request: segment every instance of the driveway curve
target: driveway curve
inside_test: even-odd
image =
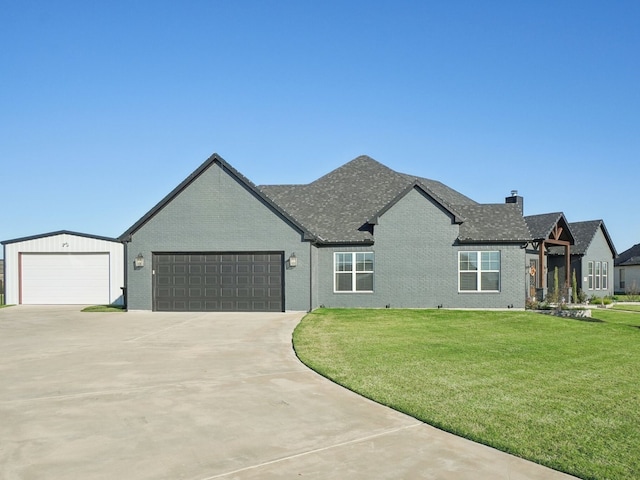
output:
[[[319,479],[567,479],[571,477],[489,448],[451,435],[351,393],[314,373],[299,362],[291,347],[291,335],[303,313],[264,314],[160,313],[80,313],[78,307],[18,307],[0,308],[0,477],[6,480],[57,479],[126,479]]]

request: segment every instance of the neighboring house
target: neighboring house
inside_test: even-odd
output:
[[[614,245],[602,219],[593,221],[574,222],[567,224],[575,240],[575,244],[570,247],[570,284],[575,270],[577,287],[588,297],[595,296],[601,297],[614,295],[614,288],[612,270],[617,253]],[[558,266],[559,278],[564,278],[566,259],[563,251],[557,247],[549,248],[548,269],[548,281],[551,282],[553,277],[553,269]]]
[[[57,231],[49,233],[3,241],[6,283],[5,288],[5,303],[10,304],[123,304],[124,271],[123,244],[116,239],[67,231]]]
[[[4,259],[0,259],[0,291],[3,295],[4,293]]]
[[[616,292],[637,295],[640,293],[640,244],[637,244],[620,254],[615,261],[615,283],[614,287]]]
[[[521,197],[509,197],[503,204],[480,204],[439,182],[394,171],[366,156],[359,157],[309,184],[256,186],[215,153],[119,238],[125,243],[127,290],[127,303],[129,310],[269,310],[310,310],[318,307],[493,308],[524,308],[528,281],[526,247],[532,240],[522,213]]]

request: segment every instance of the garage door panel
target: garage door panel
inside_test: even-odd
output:
[[[171,302],[167,301],[159,300],[157,302],[157,310],[163,311],[172,310],[171,306]]]
[[[110,269],[108,253],[39,254],[23,253],[21,257],[20,277],[21,299],[21,304],[110,304]]]
[[[244,253],[239,254],[223,253],[205,253],[201,254],[154,254],[154,271],[156,265],[158,274],[154,276],[154,309],[176,311],[180,310],[199,311],[283,311],[282,287],[283,255],[279,253],[268,254]],[[167,275],[164,268],[168,266],[171,273]],[[188,286],[186,293],[178,287]],[[166,289],[167,284],[173,287]]]
[[[168,275],[172,273],[171,271],[171,267],[170,265],[162,264],[160,265],[159,265],[157,269],[157,273],[160,275]]]

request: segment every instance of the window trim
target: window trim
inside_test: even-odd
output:
[[[594,262],[589,260],[588,265],[587,286],[588,290],[593,290],[594,288]]]
[[[340,251],[335,251],[333,255],[333,292],[338,294],[367,293],[373,293],[375,288],[374,282],[375,280],[375,253],[372,251],[354,251],[350,252]],[[357,274],[371,274],[372,278],[372,290],[357,290]],[[337,290],[337,276],[339,273],[344,274],[351,274],[351,290]],[[370,254],[372,257],[372,270],[358,270],[358,266],[357,255]],[[337,262],[339,255],[351,255],[351,270],[338,270],[337,267],[338,263]]]
[[[502,267],[501,250],[459,250],[457,258],[457,273],[458,293],[493,293],[493,294],[501,292],[501,275]],[[486,290],[482,289],[482,273],[498,273],[498,286],[497,290]],[[476,289],[472,290],[462,289],[460,279],[463,272],[467,273],[474,272],[476,273]],[[498,269],[482,269],[482,254],[493,253],[498,254]],[[461,254],[476,253],[476,270],[461,270]]]
[[[602,271],[601,286],[602,290],[608,290],[608,262],[602,262],[602,268],[601,273]]]

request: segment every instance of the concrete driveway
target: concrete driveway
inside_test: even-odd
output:
[[[570,477],[443,432],[353,394],[310,371],[298,361],[291,347],[291,333],[303,314],[81,313],[78,307],[19,307],[0,309],[0,477],[4,479],[125,479],[262,479],[277,478],[342,479],[561,479]]]

